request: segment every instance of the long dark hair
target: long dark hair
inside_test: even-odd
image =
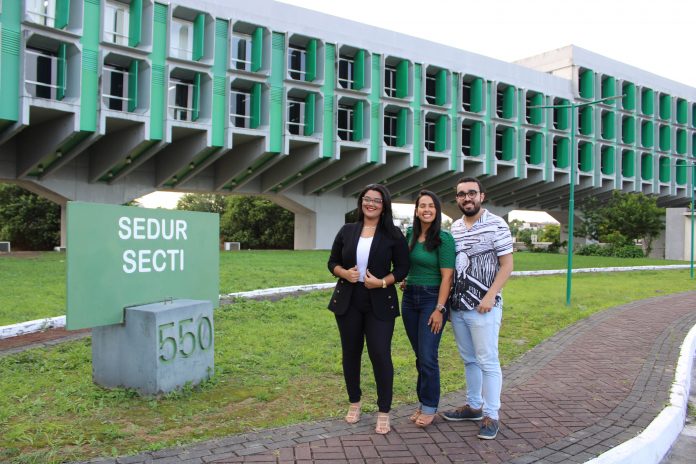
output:
[[[403,236],[399,228],[395,226],[393,220],[391,196],[387,187],[381,184],[367,184],[360,193],[357,198],[358,222],[364,222],[364,214],[362,210],[362,199],[367,191],[372,190],[380,192],[382,199],[382,211],[378,226],[381,230],[393,238],[397,239]]]
[[[422,225],[420,220],[417,216],[418,204],[421,198],[425,196],[432,198],[436,211],[435,218],[427,232],[424,247],[426,251],[432,251],[441,245],[440,231],[441,229],[441,219],[442,213],[440,201],[436,194],[428,190],[421,190],[418,195],[415,201],[415,206],[411,241],[409,245],[410,251],[414,248],[422,231]]]

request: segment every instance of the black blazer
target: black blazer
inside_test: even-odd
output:
[[[378,278],[383,278],[390,273],[394,275],[396,282],[401,281],[407,276],[409,268],[409,250],[406,240],[400,232],[397,240],[377,227],[370,249],[367,267],[372,275]],[[333,244],[328,262],[328,268],[332,275],[336,266],[340,265],[345,269],[349,269],[356,265],[357,259],[357,246],[363,225],[359,222],[344,225],[337,234]],[[394,319],[399,316],[399,306],[397,293],[394,285],[388,285],[386,289],[378,288],[369,290],[373,310],[377,318],[384,320]],[[365,285],[361,282],[351,283],[340,277],[327,307],[337,315],[342,315],[348,310],[353,290],[356,285]]]

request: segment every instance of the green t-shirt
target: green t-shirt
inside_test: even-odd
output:
[[[426,251],[423,243],[417,242],[410,254],[410,267],[407,280],[408,284],[427,286],[439,286],[441,282],[441,277],[440,268],[447,268],[453,269],[455,266],[455,244],[452,236],[448,231],[440,230],[441,245],[433,251]],[[407,242],[410,244],[412,233],[412,229],[407,230]]]

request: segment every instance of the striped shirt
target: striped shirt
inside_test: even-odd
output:
[[[491,286],[500,268],[499,257],[513,252],[513,245],[510,231],[508,225],[503,219],[484,209],[483,213],[471,229],[467,229],[462,218],[455,221],[451,227],[456,249],[456,260],[454,282],[454,287],[450,299],[450,306],[452,310],[472,310],[476,308]],[[496,298],[496,304],[503,302],[499,292]]]

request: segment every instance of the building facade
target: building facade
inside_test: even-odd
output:
[[[295,213],[295,248],[328,248],[346,213],[355,207],[355,195],[366,183],[384,182],[398,200],[408,202],[424,187],[442,195],[446,211],[455,214],[453,183],[463,174],[481,177],[499,210],[521,208],[559,211],[567,206],[571,161],[577,161],[576,199],[606,195],[615,189],[657,194],[663,206],[684,206],[691,200],[691,166],[696,155],[696,89],[572,46],[512,64],[442,45],[269,0],[220,0],[159,2],[151,0],[1,0],[0,11],[0,180],[18,183],[63,205],[70,200],[121,203],[156,190],[264,195]],[[572,138],[570,104],[588,103],[606,97],[618,98],[577,108],[577,130]]]

